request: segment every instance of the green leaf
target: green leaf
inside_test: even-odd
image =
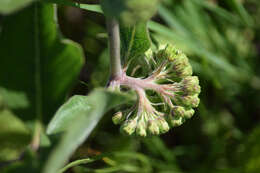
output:
[[[70,168],[75,167],[73,166],[78,166],[78,165],[90,163],[96,161],[97,159],[86,158],[86,159],[77,160],[70,163],[60,170],[58,173],[62,173],[69,169]]]
[[[148,35],[149,32],[147,28],[147,24],[145,23],[139,23],[133,26],[120,26],[121,47],[121,54],[124,60],[129,60],[129,59],[137,57],[144,54],[146,50],[147,50],[150,48],[151,44],[149,34]]]
[[[30,132],[22,121],[18,118],[11,112],[8,110],[4,110],[0,111],[0,161],[7,160],[16,159],[23,151],[25,147],[29,144],[30,140]]]
[[[69,40],[63,40],[57,28],[55,9],[53,4],[40,3],[35,3],[30,7],[23,10],[13,15],[4,17],[2,23],[2,31],[0,35],[0,50],[1,54],[0,73],[0,82],[2,87],[20,92],[24,92],[28,98],[30,105],[27,109],[22,110],[19,115],[22,119],[27,120],[35,119],[36,115],[38,117],[42,116],[46,123],[64,100],[73,83],[74,83],[83,63],[83,53],[81,47],[77,44]]]
[[[158,4],[158,0],[102,0],[100,1],[102,9],[107,17],[117,18],[118,19],[125,24],[135,25],[138,22],[143,22],[149,20],[155,13],[157,9]]]
[[[53,3],[60,5],[63,5],[77,7],[82,9],[91,11],[101,13],[103,13],[101,8],[100,5],[92,4],[81,4],[77,2],[74,2],[70,0],[43,0],[43,1],[47,2],[45,1]]]
[[[35,0],[1,0],[0,3],[0,14],[9,14],[21,9],[25,7],[30,4],[30,3]]]
[[[8,107],[9,108],[15,109],[20,108],[25,108],[29,106],[29,102],[24,93],[20,92],[12,91],[0,87],[0,106],[3,105]]]
[[[87,96],[84,96],[76,95],[72,97],[69,100],[61,106],[55,114],[55,115],[48,125],[47,129],[47,133],[48,135],[57,133],[61,132],[65,130],[69,130],[70,125],[71,127],[71,122],[76,121],[74,120],[78,118],[78,116],[85,116],[86,112],[88,112],[89,111],[91,107],[89,104],[89,100]]]
[[[66,132],[62,138],[61,142],[57,146],[53,151],[50,156],[48,160],[44,169],[44,173],[56,173],[65,163],[78,146],[84,142],[87,138],[105,112],[112,108],[125,103],[126,103],[134,98],[127,95],[118,93],[114,93],[103,89],[96,89],[88,96],[77,96],[73,97],[66,103],[61,107],[53,119],[50,123],[47,131],[50,133],[58,132],[66,129]],[[70,124],[67,123],[70,122]]]

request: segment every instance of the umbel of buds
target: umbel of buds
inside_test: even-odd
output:
[[[151,71],[147,73],[148,77],[142,78],[136,78],[126,75],[126,72],[122,72],[122,75],[111,82],[110,88],[117,88],[121,86],[127,87],[134,90],[138,96],[138,100],[137,103],[127,110],[118,112],[112,118],[114,124],[121,124],[121,131],[126,134],[131,135],[136,135],[144,137],[148,135],[158,135],[169,131],[170,127],[174,127],[182,125],[186,120],[191,118],[195,112],[194,108],[198,107],[200,101],[199,96],[200,90],[199,80],[197,76],[192,76],[192,68],[186,55],[174,46],[168,44],[166,45],[160,45],[158,52],[153,52],[149,49],[145,55],[145,61],[149,63]]]

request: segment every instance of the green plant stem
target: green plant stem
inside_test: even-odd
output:
[[[42,125],[40,120],[36,120],[35,123],[34,131],[32,140],[31,145],[32,150],[37,151],[40,145],[40,138],[42,130]]]
[[[90,163],[91,162],[96,161],[96,159],[92,159],[88,158],[87,159],[77,160],[73,162],[70,163],[60,170],[58,173],[62,173],[69,169],[69,168],[82,164]]]
[[[34,131],[33,138],[31,144],[31,146],[34,151],[38,150],[40,143],[40,137],[42,129],[41,123],[42,119],[42,87],[41,78],[42,80],[40,69],[41,58],[40,55],[39,35],[39,24],[38,15],[39,17],[38,10],[38,4],[36,3],[34,7],[34,11],[35,15],[34,19],[35,25],[35,29],[34,27],[35,33],[35,71],[36,69],[35,76],[35,83],[36,93],[35,97],[36,105],[36,117]]]
[[[119,25],[118,21],[114,18],[107,18],[107,28],[109,39],[110,58],[111,75],[111,79],[113,79],[120,75],[122,71],[121,65],[120,52],[120,40]]]

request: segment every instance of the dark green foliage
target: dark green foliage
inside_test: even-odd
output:
[[[3,19],[1,27],[2,29],[0,36],[0,50],[1,54],[0,73],[0,86],[8,89],[25,93],[30,105],[29,107],[21,111],[20,117],[25,120],[32,120],[37,116],[41,116],[45,122],[48,122],[57,108],[64,100],[73,82],[75,82],[76,78],[83,63],[83,56],[81,48],[77,44],[67,40],[61,39],[60,33],[57,30],[57,26],[53,6],[50,4],[34,3],[32,6],[17,13],[7,16]],[[11,65],[17,68],[10,68]]]

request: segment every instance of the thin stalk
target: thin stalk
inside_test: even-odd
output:
[[[63,173],[70,168],[75,167],[73,166],[78,166],[79,165],[88,163],[96,161],[97,160],[93,159],[87,158],[88,159],[77,160],[73,162],[70,163],[63,168],[59,171],[57,172],[59,173]]]
[[[118,21],[114,18],[107,18],[107,28],[109,39],[110,58],[111,75],[111,79],[113,79],[117,77],[121,74],[122,70],[121,66],[120,51],[120,37],[119,26]]]
[[[34,151],[35,151],[39,148],[40,142],[40,137],[42,129],[41,120],[42,122],[42,83],[41,79],[42,79],[40,68],[41,60],[40,44],[39,35],[39,21],[38,16],[39,18],[38,9],[39,8],[37,4],[35,4],[34,8],[34,12],[35,14],[34,21],[35,29],[34,27],[35,33],[35,57],[35,84],[36,92],[35,96],[36,108],[36,117],[34,131],[33,137],[31,142],[31,146]]]

